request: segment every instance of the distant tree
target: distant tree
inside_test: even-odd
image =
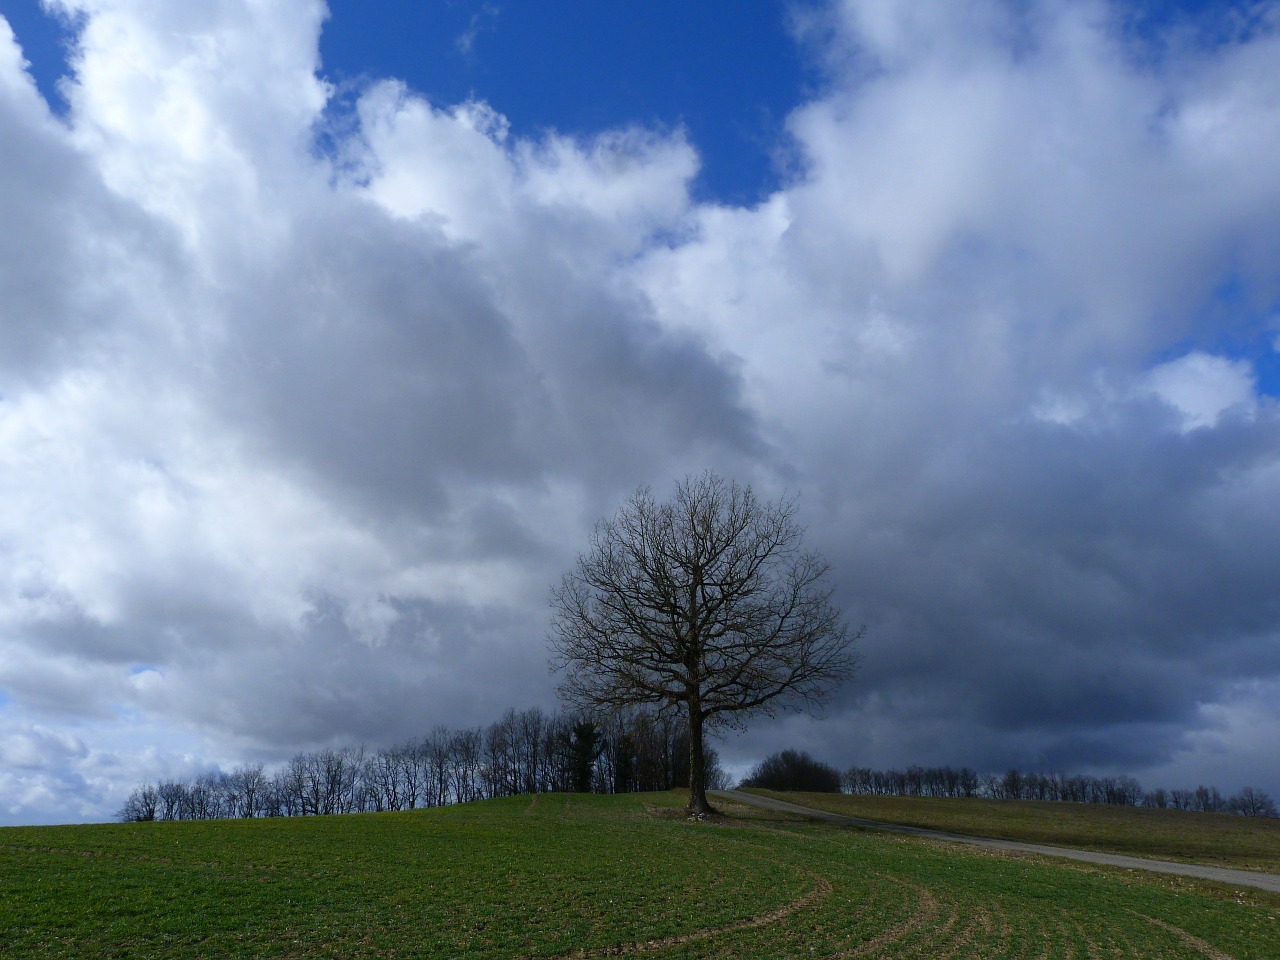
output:
[[[414,809],[422,802],[426,779],[426,756],[421,742],[408,741],[392,752],[400,767],[401,809]]]
[[[158,804],[157,819],[172,820],[184,819],[190,806],[188,802],[189,789],[186,783],[176,780],[167,780],[159,783],[157,788]]]
[[[720,764],[718,754],[714,748],[707,746],[705,750],[706,774],[706,789],[711,790],[727,790],[733,788],[733,779],[729,774]]]
[[[363,788],[364,805],[376,812],[402,810],[404,805],[403,774],[404,768],[397,749],[380,749],[366,760],[363,775]]]
[[[299,754],[292,757],[285,766],[277,772],[273,779],[278,800],[285,815],[300,816],[316,812],[308,808],[307,775],[307,761],[305,755]]]
[[[1010,769],[1003,776],[999,789],[999,795],[1000,799],[1013,800],[1022,799],[1023,775],[1016,769]]]
[[[988,772],[980,774],[980,793],[989,799],[1004,799],[1004,779],[1001,775]]]
[[[1080,775],[1074,775],[1061,779],[1061,799],[1068,802],[1084,803],[1090,800],[1087,778]]]
[[[263,795],[262,817],[278,817],[294,815],[286,796],[281,792],[282,770],[272,775],[268,780]]]
[[[1169,793],[1163,788],[1158,788],[1145,794],[1142,801],[1143,806],[1154,809],[1166,809],[1171,805]]]
[[[679,482],[673,500],[660,504],[645,487],[637,491],[612,519],[598,523],[587,551],[553,592],[552,665],[565,673],[560,689],[568,701],[589,710],[653,705],[682,712],[689,727],[689,814],[698,816],[711,811],[706,796],[705,730],[721,725],[740,726],[749,715],[801,703],[820,704],[834,685],[852,675],[851,637],[825,583],[829,565],[819,557],[804,550],[792,500],[761,503],[749,488],[706,474]]]
[[[605,739],[605,747],[602,755],[604,762],[610,792],[619,794],[631,792],[637,783],[636,760],[636,745],[633,731],[625,723],[621,715],[615,715],[609,718],[608,726],[609,732]]]
[[[759,763],[742,782],[742,786],[768,789],[816,792],[841,792],[841,777],[839,771],[829,765],[817,760],[807,753],[793,750],[786,750],[769,756]]]
[[[1226,801],[1216,787],[1201,785],[1194,790],[1193,810],[1200,812],[1222,812],[1226,810]]]
[[[1246,787],[1238,794],[1232,797],[1228,802],[1228,809],[1232,812],[1246,816],[1261,817],[1275,817],[1279,815],[1274,801],[1266,792],[1254,787]]]
[[[979,780],[977,772],[968,767],[963,767],[957,770],[955,792],[951,795],[967,798],[972,798],[977,796],[979,788]]]
[[[570,747],[573,775],[573,790],[584,793],[591,791],[597,762],[603,749],[602,730],[592,721],[585,718],[574,723],[571,734]]]
[[[467,728],[453,732],[449,742],[450,780],[453,802],[458,803],[479,799],[481,795],[480,775],[483,757],[483,730],[479,728]]]
[[[514,710],[508,709],[503,717],[489,725],[484,732],[482,773],[483,795],[490,798],[514,794],[518,788],[518,775],[515,765],[514,749],[515,721]]]
[[[843,792],[855,795],[871,795],[874,771],[869,768],[857,767],[851,767],[843,772],[841,779],[841,785]]]
[[[230,814],[235,817],[250,818],[261,815],[264,797],[269,782],[262,763],[257,763],[238,767],[224,777],[221,784],[226,802],[230,809]]]
[[[216,772],[208,772],[197,777],[186,791],[186,801],[179,819],[196,820],[218,819],[228,815],[230,809],[225,800],[221,774]]]
[[[155,787],[149,784],[144,784],[133,790],[117,815],[118,819],[125,822],[143,822],[156,820],[159,803],[159,796]]]
[[[452,750],[451,751],[452,733],[447,727],[438,724],[423,742],[422,748],[425,755],[427,806],[442,806],[448,802],[450,785],[452,781],[451,772]]]

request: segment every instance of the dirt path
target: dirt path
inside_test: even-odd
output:
[[[995,849],[1028,852],[1118,867],[1201,878],[1229,884],[1247,886],[1280,893],[1280,875],[1276,874],[1158,860],[1037,844],[961,835],[931,829],[886,823],[826,812],[784,801],[736,791],[713,791],[716,796],[769,809],[797,814],[838,824],[939,839]]]

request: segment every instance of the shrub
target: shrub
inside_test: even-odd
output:
[[[778,790],[788,790],[818,792],[840,792],[840,774],[834,767],[816,760],[806,752],[785,750],[768,757],[757,765],[742,782],[741,786]]]

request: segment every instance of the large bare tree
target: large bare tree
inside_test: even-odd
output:
[[[826,584],[827,562],[802,548],[803,530],[796,522],[794,499],[760,502],[750,488],[708,473],[680,481],[671,502],[659,502],[642,486],[611,519],[597,524],[588,549],[552,593],[552,666],[563,673],[561,695],[581,707],[616,709],[645,703],[686,712],[690,735],[690,815],[710,813],[705,787],[704,730],[720,725],[741,726],[746,717],[787,707],[817,705],[827,698],[832,687],[852,674],[856,660],[851,636]]]

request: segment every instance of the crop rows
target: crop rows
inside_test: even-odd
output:
[[[817,836],[819,831],[797,830],[793,848],[826,865],[818,875],[827,879],[822,897],[774,928],[735,926],[665,950],[659,955],[696,957],[777,956],[896,958],[1051,958],[1065,960],[1104,958],[1238,958],[1276,956],[1274,934],[1269,945],[1252,940],[1242,927],[1226,938],[1240,952],[1231,952],[1169,920],[1151,916],[1138,909],[1151,894],[1140,879],[1115,880],[1100,872],[1080,871],[1068,866],[1030,863],[910,840]],[[865,870],[872,851],[880,854],[875,872]],[[1254,906],[1275,923],[1275,910]],[[865,845],[853,858],[847,848]]]
[[[746,811],[719,824],[688,824],[670,810],[674,796],[574,797],[505,800],[432,811],[298,820],[124,825],[0,830],[0,956],[21,957],[259,957],[582,958],[616,956],[691,957],[1040,958],[1059,960],[1126,958],[1245,960],[1280,956],[1280,898],[1024,857],[995,855],[935,842],[777,820]]]

